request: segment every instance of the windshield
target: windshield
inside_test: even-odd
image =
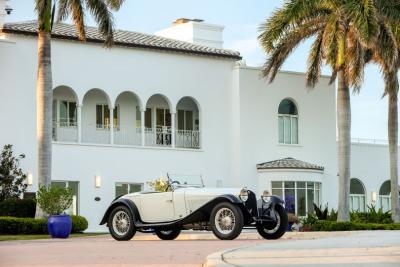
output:
[[[169,181],[173,188],[192,187],[204,187],[204,184],[201,175],[184,175],[172,174],[168,174],[168,177]]]

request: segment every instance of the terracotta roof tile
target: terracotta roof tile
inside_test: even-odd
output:
[[[288,157],[288,158],[281,159],[267,162],[263,163],[257,164],[257,169],[307,169],[323,171],[324,167],[309,163],[292,158]]]

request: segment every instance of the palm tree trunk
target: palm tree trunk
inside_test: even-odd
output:
[[[52,151],[52,104],[53,100],[52,83],[51,54],[51,33],[46,31],[40,31],[38,35],[38,72],[36,93],[37,101],[37,129],[38,151],[38,177],[39,185],[50,185],[51,181]]]
[[[350,164],[351,142],[351,118],[350,95],[348,83],[343,69],[338,72],[338,82],[337,105],[337,116],[338,138],[338,152],[339,174],[339,197],[338,214],[337,221],[350,221],[349,204],[350,195],[349,197],[350,185]]]
[[[386,89],[389,95],[388,112],[388,135],[389,143],[390,165],[391,189],[391,210],[392,220],[398,224],[400,221],[400,215],[398,181],[398,115],[397,94],[399,86],[397,75],[397,71],[391,74],[390,80],[391,81],[390,85],[385,85],[391,87]]]

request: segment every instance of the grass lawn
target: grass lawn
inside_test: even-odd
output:
[[[22,240],[26,240],[45,239],[49,239],[52,237],[49,235],[0,235],[0,241]],[[106,233],[74,233],[76,234],[71,234],[70,237],[85,237],[92,236],[103,235]]]

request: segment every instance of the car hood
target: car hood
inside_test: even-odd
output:
[[[190,194],[197,195],[207,195],[214,196],[228,194],[239,195],[241,188],[210,188],[204,187],[206,188],[199,188],[189,187],[187,188],[179,188],[175,189],[175,192],[184,192],[186,196],[187,195],[192,195]]]

